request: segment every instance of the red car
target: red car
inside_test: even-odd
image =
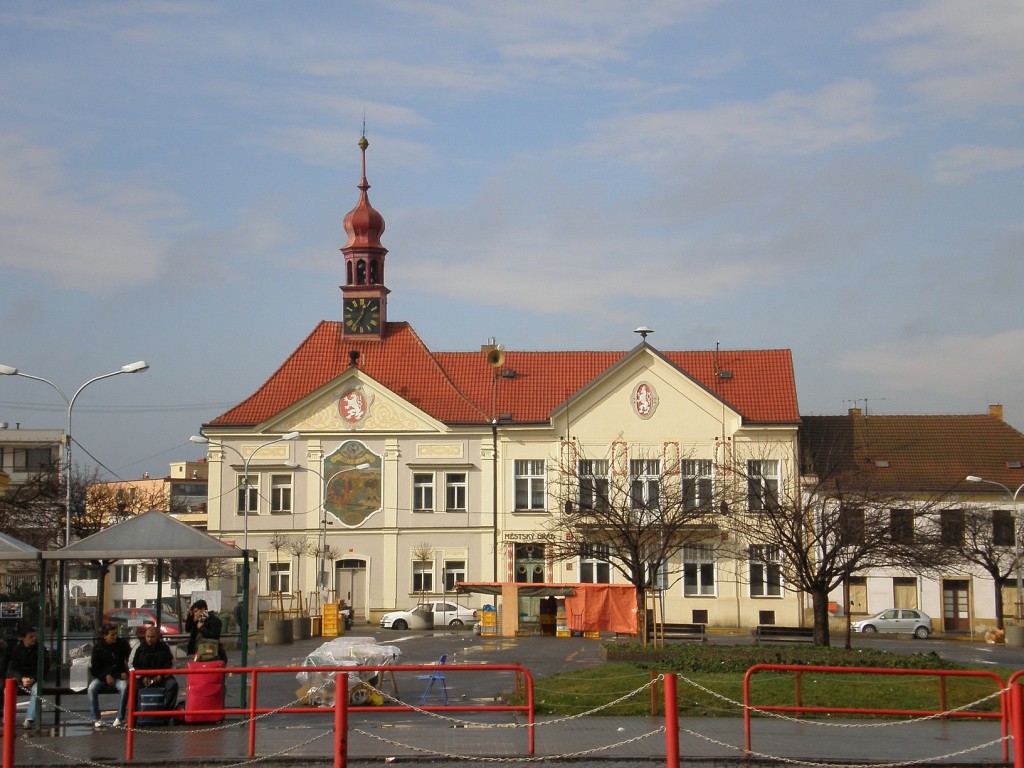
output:
[[[147,626],[152,626],[156,624],[156,615],[154,610],[143,608],[122,608],[109,611],[103,615],[103,623],[125,625],[135,629],[135,633],[139,638],[143,637]],[[174,615],[164,611],[161,615],[160,630],[162,636],[172,636],[181,634],[183,630],[182,625]]]

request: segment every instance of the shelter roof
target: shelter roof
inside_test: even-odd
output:
[[[0,533],[0,560],[35,560],[39,559],[41,555],[41,551],[32,546],[5,534]]]
[[[159,510],[150,510],[84,538],[56,551],[43,553],[43,559],[62,560],[85,560],[162,559],[172,560],[176,559],[242,557],[242,551],[180,521]]]

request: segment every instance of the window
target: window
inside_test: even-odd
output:
[[[716,595],[715,572],[715,551],[711,545],[703,544],[685,546],[682,551],[683,567],[683,586],[684,596],[712,596]]]
[[[940,528],[941,542],[943,546],[957,547],[963,545],[965,538],[965,524],[963,510],[943,510],[940,514]]]
[[[516,460],[514,464],[515,482],[515,510],[541,511],[546,509],[545,460]]]
[[[857,507],[845,506],[840,509],[839,526],[840,541],[843,546],[856,546],[864,543],[865,533],[865,524],[864,509]]]
[[[122,564],[115,566],[114,573],[114,579],[115,583],[124,584],[132,584],[137,583],[138,579],[137,565],[133,564],[130,565]]]
[[[412,579],[412,586],[413,592],[420,592],[425,593],[433,591],[433,561],[427,561],[419,560],[413,562]]]
[[[114,609],[121,609],[136,608],[136,599],[114,599]],[[128,621],[128,613],[126,612],[123,617],[123,621],[126,625]],[[116,616],[112,615],[112,619],[121,618]]]
[[[774,510],[778,507],[779,484],[779,462],[775,460],[749,460],[747,463],[748,511]]]
[[[578,502],[580,510],[595,511],[607,511],[609,502],[609,462],[605,460],[580,460],[578,466],[579,494]]]
[[[579,546],[579,583],[610,583],[609,548],[607,544],[592,544],[584,543]]]
[[[780,552],[778,546],[760,545],[751,545],[749,553],[749,569],[750,597],[778,597],[782,595],[781,566]]]
[[[259,475],[249,475],[247,479],[244,475],[237,475],[237,514],[241,515],[246,514],[258,514],[259,487]]]
[[[290,593],[290,569],[291,564],[288,562],[275,562],[269,564],[269,592]]]
[[[466,581],[466,560],[444,560],[444,588],[445,592],[454,592],[458,583]]]
[[[416,512],[431,512],[434,508],[434,477],[433,473],[414,473],[413,478],[413,494],[412,509]]]
[[[467,487],[467,475],[463,472],[458,473],[447,473],[445,477],[446,489],[446,511],[466,511],[467,507],[466,495]]]
[[[890,538],[892,543],[897,544],[913,544],[914,535],[913,516],[912,510],[908,509],[895,509],[890,511]]]
[[[992,514],[993,536],[993,544],[1003,546],[1010,546],[1014,545],[1014,522],[1011,510],[995,509]]]
[[[660,460],[654,459],[630,460],[631,494],[631,504],[633,510],[653,510],[658,508],[660,499]]]
[[[155,564],[145,564],[144,573],[145,582],[148,584],[156,583],[157,579],[157,569]],[[163,570],[162,576],[164,582],[170,581],[169,570],[166,566]]]
[[[685,511],[704,510],[710,510],[711,506],[713,488],[712,465],[711,460],[683,460],[682,465],[682,482],[683,504]]]
[[[49,469],[53,466],[53,458],[50,448],[30,448],[25,450],[26,462],[26,470],[31,472]]]
[[[664,591],[668,589],[668,564],[667,560],[662,560],[656,563],[651,563],[649,566],[651,573],[651,588]]]
[[[290,514],[292,511],[292,476],[288,474],[275,474],[270,477],[271,485],[271,513],[278,514]]]

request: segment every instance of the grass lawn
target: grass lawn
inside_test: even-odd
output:
[[[770,663],[807,666],[867,667],[893,669],[962,670],[967,667],[943,660],[934,653],[904,655],[866,649],[851,650],[808,646],[786,647],[670,644],[664,649],[644,648],[638,645],[612,644],[606,646],[608,663],[582,671],[558,675],[535,682],[535,702],[538,715],[564,715],[588,712],[609,716],[652,715],[650,683],[654,674],[672,672],[678,675],[677,697],[680,716],[742,716],[743,682],[745,671],[755,664]],[[940,682],[936,676],[899,676],[868,674],[842,674],[785,671],[756,673],[751,680],[751,702],[756,705],[793,705],[921,710],[947,710],[974,702],[996,692],[1000,686],[990,678],[948,678],[945,684],[945,706],[940,708]],[[998,711],[998,700],[991,699],[973,708],[978,711]],[[1011,670],[987,668],[983,669],[1007,680]],[[657,707],[664,708],[660,684],[656,695]],[[799,680],[800,702],[795,694]]]

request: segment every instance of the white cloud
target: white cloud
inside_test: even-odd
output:
[[[166,216],[176,207],[164,194],[140,187],[113,187],[106,184],[80,184],[65,172],[63,161],[55,151],[30,143],[15,135],[0,135],[0,230],[4,233],[0,246],[0,264],[6,268],[39,274],[59,287],[109,292],[153,279],[161,269],[160,253],[162,244],[149,228],[150,221]]]
[[[1024,148],[1008,147],[959,145],[940,152],[933,160],[934,176],[937,182],[944,184],[959,184],[979,175],[997,172],[1002,172],[1024,168]]]
[[[1024,4],[1016,0],[986,0],[982,2],[964,2],[960,0],[927,0],[908,10],[901,9],[880,15],[871,27],[862,31],[865,39],[890,43],[885,58],[894,71],[911,79],[913,87],[927,103],[957,112],[972,113],[983,107],[1024,105]]]
[[[701,110],[683,109],[625,116],[604,121],[597,126],[595,139],[587,149],[603,156],[628,146],[630,151],[624,155],[634,162],[638,156],[659,162],[688,154],[721,153],[741,151],[764,155],[798,156],[819,154],[848,146],[877,142],[892,132],[881,123],[876,111],[876,91],[873,85],[863,80],[848,79],[809,93],[785,90],[758,101],[734,102]]]
[[[1014,400],[1020,397],[1019,383],[1024,377],[1024,359],[1019,352],[1024,346],[1024,328],[986,336],[953,335],[931,338],[917,337],[896,340],[858,349],[840,357],[838,363],[841,369],[871,376],[883,390],[887,387],[902,391],[928,390],[952,397],[972,397],[997,402],[999,398]]]

